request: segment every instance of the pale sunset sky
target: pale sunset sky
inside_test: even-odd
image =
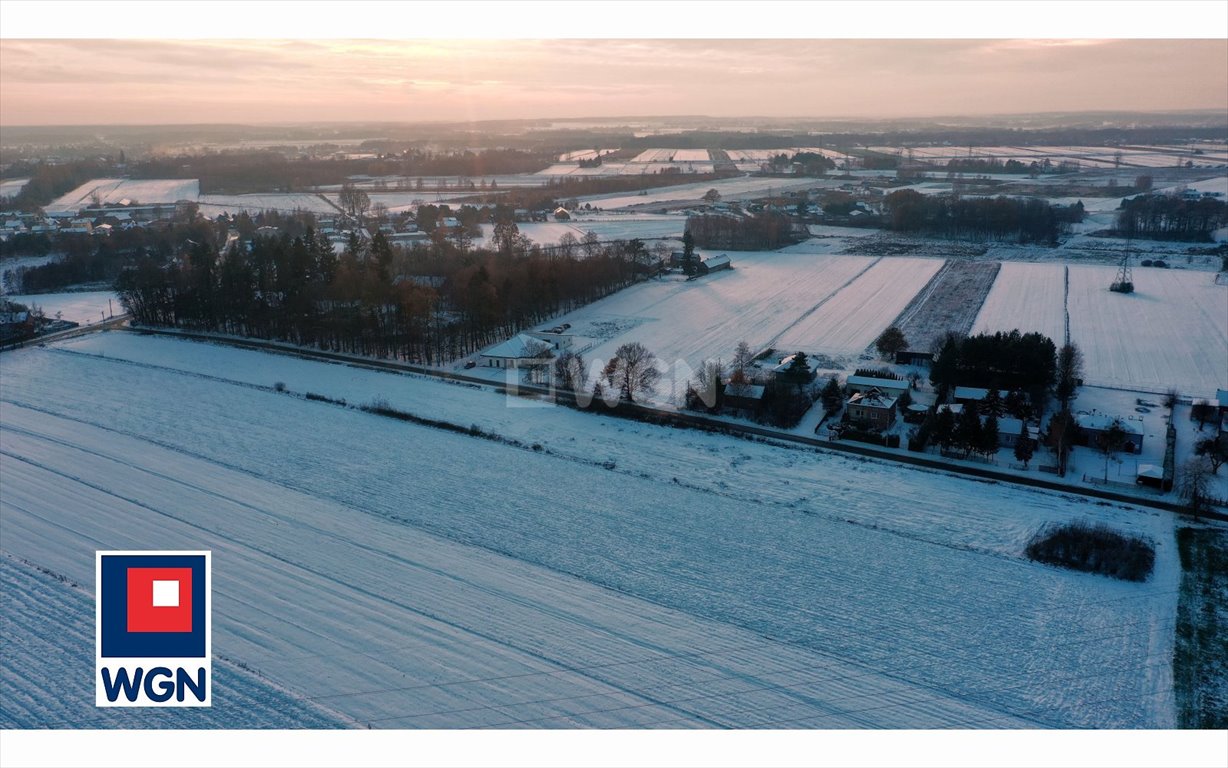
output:
[[[522,118],[691,114],[731,116],[882,118],[1098,110],[1228,110],[1228,39],[573,39],[315,39],[299,36],[294,39],[49,39],[10,36],[0,41],[0,125],[480,120]],[[643,28],[659,35],[673,26]],[[564,9],[585,4],[544,4]]]

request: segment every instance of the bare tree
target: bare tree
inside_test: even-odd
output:
[[[1218,474],[1218,470],[1228,459],[1228,443],[1219,438],[1209,437],[1198,441],[1195,445],[1195,454],[1206,459],[1213,474]]]
[[[1118,420],[1114,420],[1107,429],[1102,431],[1096,438],[1096,446],[1098,450],[1104,457],[1104,479],[1107,483],[1108,463],[1127,443],[1127,434],[1124,428]]]
[[[522,365],[527,371],[530,381],[540,383],[545,377],[555,356],[552,347],[547,342],[537,342],[525,346],[528,358]]]
[[[575,257],[579,244],[579,240],[570,232],[566,232],[560,238],[558,244],[558,252],[561,257],[567,259],[571,259]]]
[[[564,351],[554,360],[554,381],[557,388],[570,390],[578,394],[586,389],[588,375],[582,355],[568,351]]]
[[[730,383],[741,386],[749,383],[750,379],[749,371],[754,359],[754,353],[744,339],[736,347],[730,369]]]
[[[606,366],[605,375],[611,386],[618,389],[620,398],[635,403],[637,396],[647,396],[653,393],[662,375],[657,366],[657,357],[639,342],[629,342],[618,347],[614,356]]]
[[[704,363],[696,373],[694,381],[688,385],[686,396],[686,406],[694,410],[719,408],[722,402],[724,367],[720,360],[709,360]]]
[[[590,231],[585,233],[581,241],[582,246],[584,251],[585,257],[590,258],[597,256],[600,252],[601,246],[598,236],[594,232]]]
[[[1196,457],[1186,461],[1178,478],[1176,488],[1178,495],[1186,503],[1186,510],[1196,518],[1209,506],[1207,501],[1212,473],[1210,463],[1205,457]]]
[[[360,224],[362,217],[370,207],[370,199],[367,193],[357,188],[351,183],[346,183],[339,194],[338,201],[342,208],[350,215],[358,220]]]

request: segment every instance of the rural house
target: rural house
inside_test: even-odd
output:
[[[761,409],[765,386],[755,384],[743,384],[739,385],[729,384],[725,390],[723,403],[726,408],[739,411],[756,413]]]
[[[860,392],[849,398],[846,404],[846,419],[855,424],[863,424],[873,429],[882,430],[891,426],[895,419],[897,398],[886,395],[875,387],[865,392]]]
[[[512,369],[540,365],[544,359],[549,359],[551,345],[547,342],[525,333],[521,333],[481,353],[485,366]]]
[[[1075,419],[1080,431],[1081,443],[1090,446],[1095,446],[1101,435],[1108,431],[1115,421],[1125,433],[1125,445],[1122,450],[1132,453],[1137,453],[1141,452],[1143,441],[1143,435],[1140,423],[1130,419],[1122,419],[1102,413],[1094,412],[1077,414]]]

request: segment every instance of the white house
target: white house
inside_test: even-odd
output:
[[[552,348],[550,343],[527,333],[521,333],[481,353],[485,366],[492,367],[517,369],[529,364],[540,364],[544,357],[543,353],[549,352]]]

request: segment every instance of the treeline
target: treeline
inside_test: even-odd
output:
[[[200,180],[202,193],[290,192],[343,183],[349,176],[477,176],[536,172],[550,164],[552,157],[541,153],[504,149],[490,149],[478,152],[436,153],[418,150],[366,159],[290,158],[277,151],[235,152],[201,155],[162,156],[147,159],[131,165],[128,172],[135,178],[195,178]]]
[[[894,231],[953,238],[1013,240],[1022,243],[1056,244],[1061,225],[1057,214],[1047,201],[1029,198],[1021,199],[1001,196],[994,198],[971,198],[952,195],[924,195],[913,190],[900,190],[885,196],[883,205],[885,226]]]
[[[542,186],[491,189],[489,192],[462,198],[464,202],[483,204],[501,203],[513,208],[536,210],[553,206],[558,198],[572,198],[588,195],[646,190],[665,186],[700,183],[728,178],[738,174],[730,172],[710,173],[684,173],[676,166],[671,173],[664,171],[648,174],[586,177],[558,176],[545,177]],[[569,207],[576,207],[574,199],[569,202]]]
[[[100,238],[82,234],[57,235],[54,248],[63,255],[54,261],[39,266],[20,268],[16,281],[25,293],[51,292],[82,283],[115,281],[124,268],[148,257],[162,262],[170,257],[179,245],[188,241],[209,243],[222,242],[226,227],[201,219],[189,222],[177,222],[163,228],[115,229],[109,237]]]
[[[504,253],[459,249],[442,240],[407,252],[390,246],[380,233],[366,244],[353,237],[344,253],[337,256],[328,240],[313,231],[302,237],[257,238],[249,251],[235,246],[222,255],[209,243],[191,245],[185,257],[164,265],[151,258],[122,273],[116,285],[122,302],[137,322],[287,341],[334,351],[395,358],[431,364],[464,356],[558,313],[586,304],[627,286],[635,276],[631,244],[619,243],[588,249],[585,258],[570,258],[535,247]],[[403,271],[435,280],[402,279],[395,274]]]
[[[1038,173],[1049,169],[1036,162],[1026,164],[1014,159],[1004,161],[992,158],[951,158],[945,168],[950,171],[964,172],[1022,174],[1031,172]]]
[[[29,180],[17,195],[5,206],[24,211],[33,211],[46,205],[55,199],[92,179],[107,176],[113,173],[113,166],[108,162],[96,160],[78,160],[73,162],[51,164],[42,162],[28,166]]]
[[[1155,194],[1138,196],[1124,201],[1116,217],[1115,226],[1116,232],[1122,236],[1164,240],[1209,241],[1213,231],[1228,224],[1228,203],[1210,197],[1190,198],[1180,195]]]
[[[1024,334],[1015,329],[1008,333],[1000,332],[963,337],[949,332],[940,340],[930,371],[931,382],[944,394],[957,386],[1025,392],[1034,404],[1043,403],[1049,388],[1055,383],[1057,375],[1057,350],[1053,341],[1042,334],[1034,332]]]
[[[795,233],[790,219],[783,214],[765,211],[751,216],[699,215],[688,217],[686,227],[698,247],[713,249],[742,250],[773,250],[798,242],[803,239]]]

